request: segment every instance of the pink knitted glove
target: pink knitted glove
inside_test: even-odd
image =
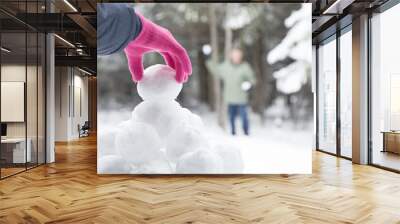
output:
[[[157,25],[143,17],[143,16],[136,12],[140,19],[142,24],[142,29],[139,35],[134,40],[130,42],[124,50],[128,60],[129,67],[133,81],[137,82],[141,80],[143,76],[143,67],[142,58],[145,53],[157,51],[161,54],[168,65],[176,70],[176,81],[179,83],[186,82],[189,76],[192,72],[192,66],[188,55],[186,51],[174,38],[170,32],[166,29]]]

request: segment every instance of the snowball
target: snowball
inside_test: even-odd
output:
[[[202,133],[202,132],[192,126],[191,126],[184,122],[182,122],[179,126],[175,127],[168,136],[166,142],[166,152],[167,158],[173,162],[177,161],[179,157],[188,152],[194,151],[201,147],[208,147],[209,145],[207,140]]]
[[[170,131],[172,130],[175,125],[179,123],[182,119],[181,112],[181,108],[179,104],[175,101],[164,101],[166,102],[158,101],[144,101],[135,107],[132,113],[132,120],[145,123],[151,125],[157,132],[161,138],[165,138]]]
[[[161,141],[157,133],[154,128],[147,124],[133,121],[123,122],[116,136],[115,143],[117,149],[120,155],[126,160],[131,163],[135,164],[139,164],[146,163],[154,159],[158,158],[161,152],[160,150],[161,146]]]
[[[196,151],[187,153],[181,157],[177,163],[176,173],[181,173],[188,174],[186,173],[195,174],[213,174],[222,172],[222,163],[221,159],[214,151],[201,149]]]
[[[125,174],[129,172],[130,171],[130,167],[129,165],[121,156],[117,155],[107,155],[99,158],[97,168],[97,172],[100,174]]]
[[[138,82],[137,87],[138,93],[143,100],[172,100],[176,99],[182,88],[182,84],[178,83],[175,79],[175,71],[170,67],[166,65],[157,64],[149,67],[144,70],[144,74],[142,80]]]
[[[252,86],[250,82],[248,81],[246,81],[241,84],[241,89],[244,91],[248,91],[251,87]]]
[[[222,160],[223,167],[224,173],[231,173],[238,174],[243,172],[243,161],[240,149],[234,146],[235,145],[224,144],[220,144],[216,146],[215,145],[214,149],[217,154]]]
[[[115,140],[115,136],[117,132],[117,130],[115,129],[104,129],[104,128],[99,130],[98,135],[97,141],[97,145],[99,156],[112,155],[118,154],[117,153],[115,150],[115,143],[114,145]]]
[[[182,108],[181,111],[183,117],[183,121],[192,126],[193,127],[194,127],[201,131],[204,131],[204,124],[201,118],[197,115],[193,113],[189,110],[186,108]]]

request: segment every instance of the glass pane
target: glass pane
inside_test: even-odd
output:
[[[318,50],[318,61],[319,69],[318,74],[319,102],[318,106],[319,118],[319,134],[318,132],[319,140],[319,149],[322,150],[333,153],[336,153],[336,43],[335,39],[325,44],[320,46]]]
[[[31,157],[30,162],[27,163],[28,168],[37,166],[38,162],[38,71],[39,73],[38,67],[39,59],[38,54],[38,50],[39,40],[37,31],[32,29],[27,29],[27,95],[27,137],[27,141],[29,145],[31,153]],[[39,9],[39,5],[37,1],[33,1],[27,3],[26,13],[38,13]],[[35,16],[29,19],[33,20],[37,20],[39,18]],[[35,23],[38,21],[30,21]]]
[[[2,57],[1,58],[1,121],[2,125],[1,154],[2,177],[8,176],[25,170],[26,161],[30,161],[31,150],[27,150],[25,109],[26,79],[26,32],[3,32],[1,35],[1,47],[8,50],[1,50]]]
[[[2,103],[0,109],[2,113],[2,143],[0,146],[0,157],[1,177],[7,176],[34,166],[45,161],[45,145],[44,141],[45,125],[45,78],[44,74],[45,54],[45,36],[35,30],[29,28],[25,24],[0,12],[1,52],[2,57],[0,62],[1,68],[2,99]],[[24,12],[31,13],[45,13],[45,0],[34,1],[0,1],[0,6],[13,14],[17,17],[31,19],[25,16]],[[38,17],[31,17],[34,19]]]
[[[340,70],[341,68],[340,77],[340,109],[341,131],[341,155],[351,158],[352,156],[352,32],[350,31],[343,34],[340,38]]]
[[[397,5],[392,8],[380,14],[375,15],[372,19],[372,70],[372,78],[371,82],[372,86],[372,111],[371,115],[372,125],[372,163],[393,169],[400,170],[400,106],[399,102],[400,96],[400,64],[398,60],[398,53],[400,49],[398,42],[400,38],[400,33],[392,27],[397,27],[400,20],[400,5]]]
[[[45,34],[39,34],[38,39],[39,37],[38,46],[38,61],[39,59],[38,68],[38,163],[41,164],[45,163],[45,68],[44,70],[45,62],[45,56],[46,58],[45,49]]]
[[[38,61],[37,52],[38,38],[36,32],[31,32],[27,33],[28,40],[27,53],[28,53],[27,57],[28,61],[27,66],[27,93],[26,97],[27,109],[27,133],[28,151],[30,147],[30,159],[27,164],[28,168],[32,167],[37,165],[37,134],[38,130],[37,119],[37,106],[38,100],[37,91],[38,69],[37,65]]]

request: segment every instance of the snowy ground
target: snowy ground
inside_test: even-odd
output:
[[[241,149],[244,165],[244,169],[243,173],[250,174],[277,174],[281,173],[288,174],[306,174],[311,173],[312,167],[312,123],[307,123],[300,128],[296,128],[292,123],[284,122],[278,126],[268,119],[262,126],[257,116],[251,113],[250,120],[250,136],[244,136],[241,131],[241,126],[239,118],[237,121],[237,136],[232,136],[228,134],[228,129],[224,130],[219,127],[216,122],[216,114],[203,111],[201,112],[193,110],[191,111],[200,115],[207,129],[206,134],[210,142],[230,143]],[[98,120],[99,118],[98,127],[100,132],[111,128],[115,128],[116,125],[130,118],[131,114],[131,110],[118,110],[114,111],[99,111]]]
[[[242,134],[240,120],[238,119],[236,123],[237,131],[240,135],[234,136],[228,134],[228,127],[226,132],[217,126],[216,122],[215,113],[201,116],[204,122],[209,128],[209,137],[216,141],[222,141],[231,143],[239,147],[241,150],[245,166],[244,173],[258,174],[262,174],[266,173],[270,174],[283,173],[287,174],[298,173],[311,173],[312,157],[312,124],[308,124],[302,129],[294,128],[291,123],[284,123],[278,128],[273,122],[268,120],[262,126],[257,116],[254,115],[250,116],[250,136],[246,136]]]

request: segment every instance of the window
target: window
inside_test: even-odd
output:
[[[399,103],[400,95],[400,64],[398,59],[398,55],[400,51],[400,43],[399,45],[400,34],[396,28],[400,19],[400,5],[397,5],[381,13],[374,15],[371,20],[372,37],[371,62],[372,67],[371,78],[371,96],[370,100],[371,108],[370,114],[371,126],[371,134],[372,146],[370,156],[373,164],[397,170],[400,170],[400,107]]]
[[[351,29],[344,33],[340,37],[340,144],[340,148],[341,156],[352,158],[352,36],[351,27],[348,27]]]
[[[0,147],[0,178],[4,178],[11,175],[18,173],[45,163],[45,70],[44,68],[46,55],[45,52],[45,35],[39,31],[29,26],[7,14],[1,12],[0,17],[4,22],[0,22],[0,45],[1,49],[0,66],[0,88],[1,92],[0,103],[2,137]],[[43,9],[44,1],[25,2],[8,1],[0,3],[0,7],[4,6],[8,6],[21,15],[27,15],[23,13],[40,13]]]
[[[336,153],[336,74],[336,41],[334,36],[331,40],[324,44],[319,46],[318,51],[318,91],[319,95],[318,110],[319,119],[318,130],[318,147],[320,150],[332,153]]]

